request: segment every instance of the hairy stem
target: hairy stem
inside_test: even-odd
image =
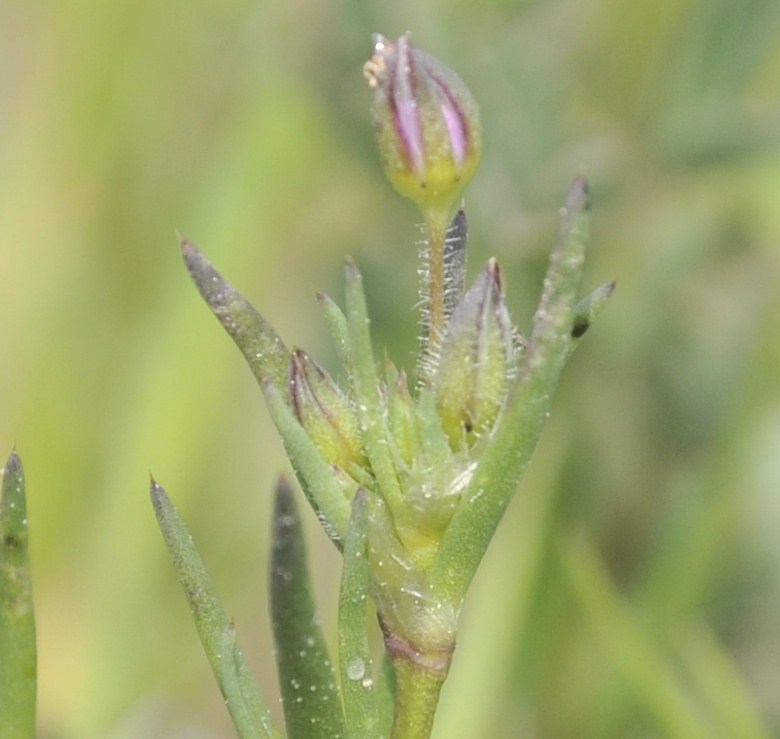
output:
[[[425,348],[426,359],[423,363],[423,367],[431,368],[435,367],[446,326],[445,297],[445,269],[444,258],[448,221],[448,212],[444,210],[428,210],[425,214],[425,225],[427,245],[427,259],[426,290],[427,296],[425,322],[427,337]]]

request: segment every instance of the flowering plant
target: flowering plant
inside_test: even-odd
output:
[[[394,188],[420,206],[426,228],[420,273],[423,334],[413,387],[405,370],[386,359],[379,369],[373,351],[362,276],[353,262],[347,262],[345,310],[324,294],[319,299],[349,383],[344,389],[302,349],[289,350],[270,325],[190,242],[182,242],[184,261],[204,299],[241,350],[258,382],[306,497],[344,559],[340,599],[338,673],[333,669],[311,600],[300,524],[289,484],[282,479],[277,487],[271,584],[271,608],[288,736],[421,738],[430,736],[439,693],[450,667],[461,604],[482,557],[525,468],[545,422],[562,368],[614,286],[609,283],[580,300],[588,217],[588,187],[584,178],[575,179],[562,210],[560,236],[552,254],[530,337],[522,337],[510,320],[499,264],[492,258],[465,290],[468,226],[465,211],[450,212],[479,164],[483,135],[477,106],[465,83],[444,64],[413,46],[408,34],[392,42],[378,35],[364,73],[374,93],[373,122],[384,169]],[[153,482],[154,507],[191,601],[202,638],[240,734],[274,736],[274,730],[239,656],[230,624],[212,592],[192,545],[163,490]],[[366,601],[370,596],[384,636],[387,670],[374,673],[368,636]]]

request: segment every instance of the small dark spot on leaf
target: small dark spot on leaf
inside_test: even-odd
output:
[[[575,320],[571,332],[571,336],[574,338],[579,338],[583,336],[585,332],[589,329],[590,325],[590,321],[584,318],[580,318]]]

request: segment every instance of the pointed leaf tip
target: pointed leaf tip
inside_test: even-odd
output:
[[[157,499],[167,494],[162,487],[150,473],[150,493],[153,499]]]
[[[19,455],[14,447],[6,462],[4,469],[5,474],[11,476],[17,476],[22,470],[22,463]]]
[[[275,488],[275,496],[277,512],[289,511],[293,503],[292,501],[294,493],[292,486],[286,476],[280,475],[277,480]]]
[[[183,259],[194,283],[211,310],[243,354],[254,376],[259,381],[269,376],[281,390],[287,386],[289,370],[289,352],[280,337],[265,319],[239,291],[225,279],[202,253],[186,241],[182,246]]]
[[[579,211],[589,211],[591,206],[590,195],[590,186],[588,180],[584,175],[580,175],[573,181],[568,193],[565,205],[566,212],[571,215]]]
[[[358,281],[362,280],[362,275],[353,259],[351,257],[347,257],[345,261],[345,274],[347,281]]]

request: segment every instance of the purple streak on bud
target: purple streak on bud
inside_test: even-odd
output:
[[[442,82],[431,75],[432,78],[440,88],[442,97],[441,111],[449,133],[449,140],[457,165],[462,166],[466,156],[468,143],[468,137],[463,113],[446,87]]]
[[[387,176],[398,191],[414,200],[423,208],[448,209],[476,170],[481,150],[481,129],[478,108],[468,88],[454,72],[434,57],[414,47],[408,33],[393,42],[376,33],[373,38],[375,51],[364,67],[364,73],[374,91],[373,115],[378,144]]]
[[[415,61],[413,57],[411,43],[408,34],[399,38],[395,46],[395,58],[389,62],[390,74],[388,96],[389,103],[395,119],[395,128],[402,142],[407,159],[418,174],[422,173],[424,165],[424,142],[422,129],[420,123],[420,114],[414,88],[419,85],[415,72]],[[385,42],[381,45],[383,50],[394,48]]]

